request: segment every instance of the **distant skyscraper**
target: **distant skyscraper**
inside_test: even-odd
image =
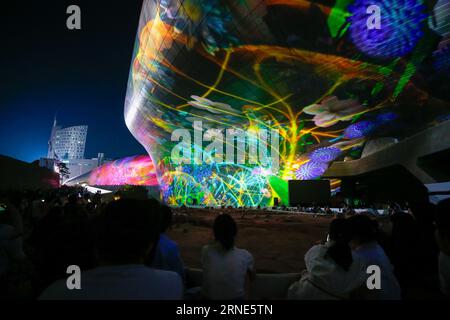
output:
[[[88,126],[76,126],[64,128],[58,125],[55,117],[50,139],[47,158],[54,159],[65,160],[69,160],[84,159],[85,147],[87,135]]]

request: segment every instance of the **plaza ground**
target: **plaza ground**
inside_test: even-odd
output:
[[[329,224],[333,217],[328,217],[297,214],[269,214],[263,211],[256,212],[248,211],[233,210],[227,213],[231,213],[238,225],[238,234],[236,242],[237,247],[244,248],[250,251],[254,255],[256,271],[260,273],[274,273],[301,272],[305,267],[303,256],[309,248],[318,242],[326,239]],[[213,239],[212,224],[216,215],[221,212],[217,209],[212,211],[188,209],[179,209],[175,211],[181,215],[175,219],[176,223],[169,232],[169,236],[178,243],[184,263],[187,267],[196,268],[201,268],[200,254],[202,246],[206,244]]]

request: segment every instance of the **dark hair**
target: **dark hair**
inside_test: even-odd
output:
[[[42,249],[42,265],[38,265],[40,279],[44,288],[57,280],[65,277],[68,265],[77,265],[83,270],[89,270],[96,266],[94,247],[95,247],[95,234],[89,221],[83,220],[74,220],[64,222],[54,221],[43,227],[46,229],[40,231],[42,239],[38,243]],[[51,214],[57,214],[56,210]],[[50,229],[54,226],[54,230]]]
[[[411,212],[416,219],[419,225],[424,226],[429,226],[433,225],[433,213],[435,209],[435,207],[432,203],[428,202],[420,201],[422,202],[415,201],[413,201],[409,203],[409,207],[411,211]]]
[[[237,234],[237,226],[234,220],[230,215],[226,214],[221,214],[215,219],[213,227],[214,234],[215,238],[222,246],[226,251],[230,250],[234,245],[234,241]]]
[[[144,259],[156,237],[159,233],[159,202],[152,200],[124,199],[109,203],[99,217],[97,222],[98,234],[97,247],[99,258],[105,262],[120,263],[127,263],[134,262],[138,259]]]
[[[392,233],[391,237],[393,242],[397,244],[403,243],[410,248],[412,248],[412,246],[419,238],[419,232],[416,219],[410,214],[402,212],[397,212],[391,215],[390,219],[392,223]]]
[[[450,239],[450,199],[447,199],[442,201],[437,205],[436,212],[436,224],[440,235],[442,236]]]
[[[172,211],[170,207],[166,205],[162,205],[160,209],[160,213],[161,217],[160,218],[160,232],[162,233],[166,232],[169,227],[171,226],[172,222]]]
[[[71,194],[67,197],[68,203],[77,203],[78,199],[78,198],[77,194],[71,193],[73,194]]]
[[[350,247],[348,243],[349,241],[348,223],[346,219],[336,219],[331,222],[329,229],[329,237],[333,244],[329,248],[326,255],[330,257],[335,263],[345,270],[348,271],[353,261],[352,252]]]
[[[349,233],[349,239],[352,240],[354,239],[361,243],[368,243],[377,240],[378,230],[378,224],[376,221],[365,215],[357,215],[351,217],[347,219],[348,223]]]

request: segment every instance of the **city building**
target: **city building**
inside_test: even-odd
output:
[[[68,127],[64,128],[58,125],[55,118],[52,128],[50,139],[48,145],[48,151],[47,158],[41,158],[39,162],[41,167],[44,167],[56,172],[59,172],[59,163],[65,163],[70,175],[62,177],[61,183],[89,172],[105,163],[105,158],[103,153],[98,153],[97,158],[85,159],[85,148],[87,136],[88,126],[84,125]]]
[[[84,159],[85,148],[86,140],[87,136],[88,126],[85,125],[68,127],[64,128],[57,125],[57,122],[55,118],[53,125],[51,135],[49,142],[47,158],[51,159],[68,160],[73,160]]]
[[[84,159],[61,160],[61,162],[65,163],[69,171],[69,177],[65,178],[64,182],[69,179],[79,176],[91,171],[99,166],[103,165],[104,161],[104,153],[99,153],[97,157],[98,158]]]

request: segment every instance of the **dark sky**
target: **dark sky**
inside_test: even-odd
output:
[[[47,154],[47,143],[55,113],[60,124],[64,126],[85,124],[89,126],[85,157],[94,157],[99,152],[105,152],[106,156],[114,158],[146,153],[126,128],[123,117],[124,102],[128,77],[142,0],[113,1],[97,0],[84,1],[76,0],[6,1],[10,4],[2,3],[0,14],[0,153],[26,161],[32,161]],[[66,28],[66,8],[72,4],[80,5],[82,13],[82,30],[72,32]]]

